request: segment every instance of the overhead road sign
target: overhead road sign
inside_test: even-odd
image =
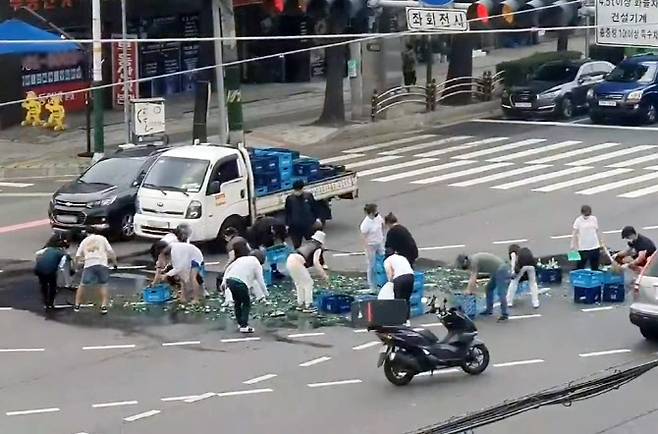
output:
[[[466,18],[466,11],[451,9],[438,9],[426,8],[406,7],[407,26],[409,30],[420,31],[453,30],[451,31],[469,31],[469,24]]]
[[[596,41],[598,45],[643,47],[658,47],[658,0],[598,0],[596,4]]]

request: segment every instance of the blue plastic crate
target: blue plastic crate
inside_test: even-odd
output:
[[[410,309],[410,317],[414,318],[416,317],[423,316],[425,313],[425,305],[421,304],[417,305],[412,305]]]
[[[333,177],[337,175],[337,171],[335,167],[331,166],[325,166],[321,165],[319,168],[319,176],[321,179],[325,179]]]
[[[425,277],[424,273],[420,272],[414,272],[414,283],[413,292],[418,292],[422,294],[424,291],[425,281]]]
[[[607,302],[623,302],[625,298],[625,287],[623,283],[611,283],[609,284],[604,284],[602,288],[602,301]]]
[[[275,148],[271,147],[269,148],[262,148],[258,149],[258,151],[263,152],[272,152],[285,153],[291,155],[292,159],[292,160],[299,159],[301,154],[297,151],[285,148]]]
[[[251,161],[252,168],[254,173],[271,172],[275,172],[279,170],[279,161],[276,157],[268,155],[260,155],[256,154],[256,155]]]
[[[415,306],[421,304],[423,304],[422,300],[423,296],[422,294],[415,293],[411,295],[409,303],[411,306]]]
[[[356,295],[354,298],[354,302],[360,302],[373,301],[378,299],[376,295],[366,294],[362,295]]]
[[[266,263],[272,264],[285,263],[289,255],[292,251],[288,246],[284,245],[279,245],[271,247],[266,250]]]
[[[624,282],[624,278],[622,274],[617,274],[610,271],[605,271],[603,275],[602,282],[603,285],[610,284],[622,284],[622,286]]]
[[[346,294],[325,293],[318,297],[316,304],[319,310],[323,312],[335,314],[343,314],[350,313],[352,304],[354,297]]]
[[[587,304],[593,304],[601,301],[601,286],[593,287],[584,287],[574,286],[574,303]]]
[[[254,174],[254,183],[257,188],[262,187],[267,187],[269,191],[277,191],[280,187],[280,180],[278,172],[265,172],[263,173]]]
[[[528,281],[524,281],[519,283],[516,294],[518,296],[527,294],[530,292],[529,285]]]
[[[148,287],[143,290],[143,299],[145,303],[150,304],[161,304],[166,302],[172,298],[171,289],[170,285],[164,284],[159,284],[152,287]]]
[[[273,275],[271,267],[263,267],[263,275],[266,286],[268,286],[272,285],[273,281]]]
[[[295,176],[302,176],[307,178],[310,180],[319,179],[319,172],[320,164],[318,160],[312,159],[305,159],[300,159],[294,160],[293,165],[293,171]]]
[[[258,197],[259,197],[267,195],[269,192],[269,191],[268,187],[257,187],[255,190],[257,198]]]
[[[583,270],[575,270],[570,273],[570,280],[573,287],[588,288],[600,288],[603,283],[603,277],[604,273],[599,271]]]
[[[457,293],[453,293],[452,300],[452,304],[453,306],[461,309],[468,317],[472,319],[476,317],[483,308],[483,302],[475,295],[471,294]]]
[[[265,155],[277,158],[278,162],[280,168],[292,168],[293,160],[292,154],[288,152],[283,152],[278,150],[276,151],[267,151],[269,152]]]
[[[292,167],[280,167],[279,170],[279,176],[282,181],[289,181],[292,185],[293,173]]]
[[[536,270],[538,283],[547,284],[558,284],[562,282],[562,278],[563,270],[560,268],[549,268],[537,267]]]
[[[292,189],[293,185],[293,182],[289,180],[288,181],[284,180],[282,180],[280,184],[281,191],[282,190],[288,190]]]

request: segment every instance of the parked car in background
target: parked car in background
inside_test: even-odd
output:
[[[606,77],[605,81],[597,85],[589,92],[588,97],[590,104],[590,117],[593,123],[600,123],[607,119],[616,120],[635,120],[653,124],[656,120],[656,108],[658,104],[658,86],[657,82],[658,56],[650,55],[641,55],[628,58],[623,61]]]
[[[630,307],[630,312],[629,316],[631,323],[639,327],[641,334],[648,339],[658,341],[658,255],[654,253],[633,285],[633,302]]]
[[[610,62],[587,60],[561,60],[546,63],[537,69],[531,79],[527,83],[504,90],[501,96],[501,106],[504,113],[507,117],[522,118],[545,116],[563,118],[570,118],[579,110],[587,109],[587,93],[595,85],[601,82],[606,75],[613,70],[614,66]]]
[[[122,149],[100,160],[89,168],[75,180],[61,187],[54,193],[49,206],[49,215],[52,228],[56,231],[67,231],[78,233],[92,227],[103,231],[115,239],[131,239],[134,235],[134,219],[137,190],[148,170],[166,148],[162,147],[146,146]]]

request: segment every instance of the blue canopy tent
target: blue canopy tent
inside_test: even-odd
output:
[[[16,19],[11,19],[0,23],[0,41],[46,41],[63,40],[57,35],[46,31]],[[71,42],[49,43],[4,43],[0,42],[0,55],[15,54],[40,54],[61,53],[74,51],[81,48],[77,43]]]

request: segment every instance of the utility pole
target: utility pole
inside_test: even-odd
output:
[[[223,62],[224,62],[222,40],[215,39],[214,43],[216,86],[216,90],[218,102],[219,140],[221,144],[228,144],[228,131],[224,83]],[[222,35],[222,29],[220,19],[220,11],[221,5],[220,0],[212,0],[211,4],[213,24],[213,34],[215,38],[220,38]]]
[[[102,84],[102,45],[100,41],[102,39],[101,30],[101,5],[100,0],[92,0],[92,35],[93,43],[92,47],[93,61],[93,85],[95,89],[92,90],[94,114],[94,159],[96,160],[102,157],[104,153],[104,125],[103,112],[104,108],[103,103],[103,89],[96,88]]]
[[[133,85],[133,83],[126,83],[129,77],[129,68],[127,60],[127,50],[130,45],[127,41],[127,19],[126,0],[121,0],[122,26],[122,36],[123,40],[122,44],[123,48],[122,50],[123,62],[123,75],[124,79],[123,88],[123,97],[124,105],[123,103],[124,115],[124,127],[126,131],[126,143],[131,143],[130,115],[129,90]],[[133,53],[134,56],[137,53]]]
[[[228,118],[229,138],[228,143],[235,145],[244,142],[243,121],[240,82],[241,78],[240,73],[241,69],[240,65],[226,66],[226,109]],[[221,22],[224,36],[231,38],[236,38],[235,21],[233,6],[233,0],[221,0]],[[237,41],[234,39],[228,39],[224,44],[223,48],[224,62],[227,63],[238,61]]]

